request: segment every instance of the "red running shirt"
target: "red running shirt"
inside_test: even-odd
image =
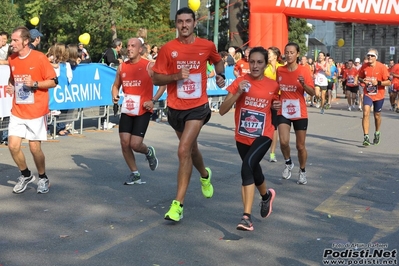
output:
[[[344,73],[343,74],[343,79],[347,80],[346,85],[346,86],[351,87],[355,87],[354,83],[355,81],[355,79],[358,75],[358,70],[354,67],[353,67],[349,69],[345,69]]]
[[[363,79],[366,78],[370,78],[375,79],[378,81],[384,81],[388,80],[389,74],[387,67],[383,64],[377,61],[375,66],[373,67],[368,64],[363,64],[359,71],[359,77]],[[369,96],[372,100],[373,101],[377,101],[385,98],[385,87],[383,86],[367,86],[367,83],[365,87],[364,85],[364,95],[365,95]]]
[[[308,118],[306,103],[304,97],[305,90],[299,82],[298,79],[299,76],[303,76],[305,84],[313,88],[314,88],[314,84],[311,72],[308,67],[302,65],[298,65],[297,70],[290,72],[287,66],[282,66],[277,69],[277,81],[279,85],[281,96],[280,94],[280,99],[282,103],[282,108],[278,111],[278,115],[282,115],[286,118],[292,120],[296,120],[301,119]]]
[[[274,128],[272,121],[271,107],[274,100],[278,99],[278,85],[276,81],[265,77],[261,80],[255,80],[248,74],[237,78],[226,90],[232,94],[237,94],[239,83],[244,80],[248,80],[251,85],[249,92],[243,92],[237,100],[236,102],[235,117],[235,140],[246,145],[251,145],[256,138],[260,136],[266,136],[272,139],[274,132]]]
[[[41,117],[49,113],[49,96],[48,89],[39,89],[32,91],[29,89],[23,89],[22,84],[26,77],[30,75],[32,80],[37,82],[54,79],[56,76],[55,70],[48,60],[48,59],[43,53],[33,50],[31,50],[29,54],[24,58],[20,58],[17,53],[12,54],[8,59],[11,74],[14,80],[14,86],[16,89],[13,99],[13,103],[11,113],[17,117],[24,119],[33,119]]]
[[[207,60],[211,64],[215,64],[222,60],[216,49],[215,44],[207,40],[196,37],[194,42],[190,44],[182,44],[177,38],[171,41],[162,46],[159,53],[153,69],[156,73],[169,75],[178,73],[182,67],[186,67],[190,69],[190,75],[188,79],[173,82],[167,85],[167,103],[169,107],[179,110],[186,110],[198,107],[208,102],[207,90]]]
[[[239,75],[239,76],[243,76],[243,75],[251,73],[250,72],[250,68],[249,63],[248,61],[244,59],[241,59],[235,64],[234,69],[236,71],[238,71]]]
[[[131,116],[141,115],[149,111],[143,107],[143,102],[152,100],[153,94],[153,85],[152,80],[148,73],[149,61],[141,58],[139,62],[133,64],[129,62],[125,62],[120,66],[120,70],[119,74],[121,82],[124,95],[124,99],[121,112]]]

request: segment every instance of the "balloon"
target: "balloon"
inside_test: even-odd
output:
[[[344,39],[340,38],[342,39],[339,39],[337,43],[339,47],[340,47],[344,46],[345,42]]]
[[[200,6],[200,0],[189,0],[188,3],[188,7],[194,11],[194,12],[198,10]]]
[[[88,45],[90,41],[90,35],[87,33],[85,33],[79,36],[79,42],[85,45]]]
[[[33,17],[30,21],[30,23],[34,26],[38,25],[39,21],[39,18],[37,17]]]

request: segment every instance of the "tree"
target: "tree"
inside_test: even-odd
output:
[[[7,1],[3,2],[0,6],[0,31],[4,31],[10,34],[11,34],[13,30],[17,27],[25,24],[23,20],[19,17],[18,11],[15,5],[13,5]]]
[[[312,28],[308,27],[306,19],[302,19],[294,18],[290,17],[289,20],[289,42],[293,42],[297,43],[300,47],[301,54],[304,55],[308,50],[306,46],[306,35],[309,35],[313,30]]]

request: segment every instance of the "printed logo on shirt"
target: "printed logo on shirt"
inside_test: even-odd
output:
[[[172,51],[171,54],[172,59],[173,58],[177,58],[178,54],[178,52],[176,51]]]
[[[193,69],[199,69],[200,65],[200,61],[185,61],[181,60],[183,61],[177,61],[177,69],[182,69],[184,66],[184,68]]]

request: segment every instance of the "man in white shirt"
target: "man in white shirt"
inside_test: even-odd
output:
[[[8,63],[7,59],[8,57],[9,44],[7,43],[8,39],[8,33],[3,31],[4,32],[0,32],[0,65],[7,65]]]

